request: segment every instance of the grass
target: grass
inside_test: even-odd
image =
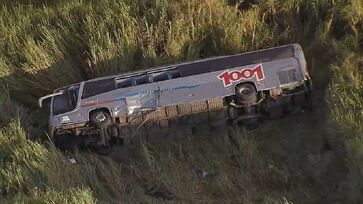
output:
[[[341,62],[332,67],[334,74],[330,87],[330,93],[329,97],[330,105],[331,124],[330,125],[332,133],[344,143],[346,151],[346,164],[349,171],[346,182],[342,186],[347,189],[347,193],[349,196],[349,201],[354,202],[360,201],[362,197],[362,193],[356,189],[360,187],[363,183],[360,178],[362,174],[362,168],[363,166],[361,160],[363,155],[362,152],[363,148],[362,144],[363,134],[362,124],[363,120],[363,95],[363,85],[362,80],[363,74],[362,70],[363,64],[363,60],[361,56],[362,49],[357,49],[356,39],[350,37],[346,40],[347,44],[351,44],[352,50],[344,50],[341,55]]]
[[[362,201],[363,135],[362,125],[363,59],[363,4],[358,0],[308,0],[228,1],[218,0],[196,1],[157,0],[123,1],[107,0],[103,1],[79,0],[57,1],[30,0],[26,1],[3,1],[0,5],[0,82],[3,87],[0,97],[0,201],[6,202],[47,203],[120,203],[152,203],[161,201],[144,193],[153,186],[169,189],[177,195],[176,203],[218,203],[227,201],[233,203],[319,203],[323,202],[358,203]],[[258,131],[250,132],[238,129],[220,134],[206,133],[196,137],[190,137],[164,142],[156,147],[145,143],[142,148],[131,150],[131,156],[120,161],[87,153],[77,154],[78,164],[71,164],[67,158],[72,156],[62,154],[44,139],[45,127],[41,112],[35,108],[38,97],[64,85],[99,76],[216,55],[239,53],[298,41],[303,46],[316,89],[315,94],[316,112],[265,123]],[[199,176],[204,172],[208,174],[205,178]]]

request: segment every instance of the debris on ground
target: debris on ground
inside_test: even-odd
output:
[[[176,197],[176,195],[170,191],[163,185],[155,185],[157,184],[153,185],[153,186],[146,190],[145,194],[152,196],[158,199],[169,200],[174,200]]]
[[[207,170],[199,169],[197,171],[197,175],[200,180],[208,180],[213,179],[216,175],[215,173],[211,173],[206,171]]]
[[[76,159],[72,158],[69,159],[70,163],[75,164],[77,163]]]

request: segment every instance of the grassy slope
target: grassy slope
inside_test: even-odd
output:
[[[85,203],[102,202],[158,202],[143,192],[154,185],[164,186],[175,192],[180,202],[220,202],[225,201],[251,203],[285,203],[358,202],[361,198],[363,158],[362,127],[362,64],[363,6],[360,0],[278,1],[246,1],[239,6],[219,0],[177,2],[173,0],[141,1],[136,2],[127,0],[120,2],[110,0],[93,3],[87,0],[77,0],[61,1],[42,6],[43,1],[37,0],[31,4],[25,3],[19,4],[3,3],[0,14],[0,26],[4,32],[0,32],[0,81],[9,90],[11,97],[27,108],[34,107],[37,97],[63,85],[92,77],[162,64],[221,54],[229,54],[292,42],[301,42],[305,51],[316,89],[315,96],[316,112],[287,117],[281,120],[268,122],[259,130],[247,133],[242,130],[227,131],[218,134],[206,133],[194,138],[186,138],[161,144],[155,147],[147,145],[137,150],[130,149],[130,158],[111,159],[89,154],[79,155],[79,164],[73,165],[51,145],[25,140],[27,134],[34,134],[34,129],[39,129],[39,124],[30,118],[39,118],[36,112],[29,109],[18,119],[15,106],[8,98],[7,94],[1,97],[0,132],[0,192],[4,201],[75,203],[81,200]],[[212,175],[206,180],[198,179],[198,170],[208,171]],[[9,123],[7,115],[11,115],[14,121]],[[237,144],[231,143],[231,136]]]

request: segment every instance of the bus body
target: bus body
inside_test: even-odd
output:
[[[39,99],[39,105],[42,106],[42,101],[47,98],[51,98],[50,118],[49,116],[50,134],[55,136],[70,135],[77,137],[84,136],[101,145],[107,145],[112,137],[126,138],[131,137],[138,132],[146,134],[153,129],[159,129],[171,127],[175,120],[182,120],[185,116],[203,114],[208,118],[212,118],[211,113],[220,111],[228,120],[246,123],[264,118],[278,117],[289,109],[294,109],[298,107],[308,107],[310,102],[311,84],[304,55],[299,44],[291,44],[283,46],[234,55],[216,57],[123,74],[97,78],[60,88],[50,94]]]

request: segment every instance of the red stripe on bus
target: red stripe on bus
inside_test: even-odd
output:
[[[111,103],[117,100],[110,100],[108,101],[101,101],[97,103],[100,104],[104,104]]]
[[[89,107],[97,105],[96,103],[92,103],[90,104],[82,104],[81,106],[82,108]]]
[[[106,101],[101,101],[97,103],[83,104],[81,106],[82,108],[96,106],[94,105],[99,105],[111,103],[115,101],[116,100],[110,100]]]

